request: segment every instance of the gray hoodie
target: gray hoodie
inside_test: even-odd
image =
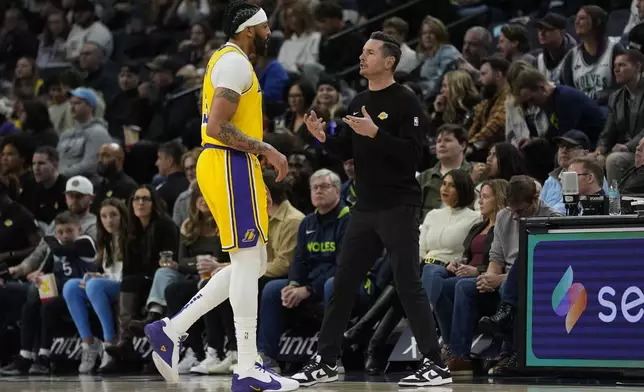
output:
[[[84,125],[77,124],[75,128],[65,130],[60,136],[57,147],[60,157],[59,169],[60,173],[68,178],[77,175],[84,175],[91,179],[95,175],[98,158],[97,155],[100,148],[103,144],[111,143],[112,139],[107,130],[105,120],[94,118]]]

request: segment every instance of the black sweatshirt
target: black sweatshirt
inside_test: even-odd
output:
[[[363,117],[361,109],[364,105],[367,112],[379,129],[375,138],[358,135],[345,123],[338,134],[329,136],[325,144],[328,150],[343,160],[354,158],[356,179],[355,184],[358,200],[354,208],[361,211],[376,211],[389,209],[401,204],[421,206],[421,190],[415,174],[421,160],[422,148],[422,141],[428,129],[428,119],[418,98],[409,89],[399,84],[395,83],[385,89],[377,91],[366,90],[355,96],[348,108],[348,114],[358,117]]]

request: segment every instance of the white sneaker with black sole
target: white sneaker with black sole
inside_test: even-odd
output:
[[[452,377],[449,369],[446,365],[442,368],[429,359],[425,358],[421,364],[420,368],[413,374],[400,380],[398,386],[411,387],[439,386],[452,383]]]
[[[319,383],[326,383],[336,381],[338,380],[338,376],[337,365],[332,367],[322,362],[320,356],[316,355],[297,373],[291,377],[294,380],[298,381],[301,386],[309,387]]]

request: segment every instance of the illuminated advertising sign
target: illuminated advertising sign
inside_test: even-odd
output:
[[[526,336],[526,367],[548,367],[644,368],[644,309],[644,232],[628,232],[600,231],[580,232],[549,234],[528,234],[526,274],[527,283]]]

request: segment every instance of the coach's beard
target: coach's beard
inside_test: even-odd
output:
[[[270,38],[264,39],[263,39],[258,35],[256,35],[253,40],[253,43],[255,47],[255,51],[256,55],[263,56],[267,56],[268,48],[268,43]]]

